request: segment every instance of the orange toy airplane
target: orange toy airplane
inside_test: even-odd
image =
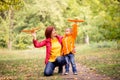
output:
[[[76,19],[72,20],[73,19],[68,19],[69,22],[84,22],[84,20],[80,20]]]
[[[22,30],[21,32],[29,33],[30,34],[35,32],[41,28],[39,26],[38,28],[34,28],[30,30]]]

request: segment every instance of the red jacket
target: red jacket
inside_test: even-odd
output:
[[[51,51],[51,38],[47,38],[49,39],[46,39],[40,42],[37,41],[39,40],[34,40],[33,38],[33,43],[36,48],[40,48],[41,47],[46,46],[46,53],[45,64],[47,64],[50,57]],[[62,47],[62,37],[60,36],[56,36],[58,40]]]

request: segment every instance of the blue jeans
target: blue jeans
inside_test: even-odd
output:
[[[66,72],[69,72],[69,64],[71,63],[73,73],[76,72],[77,72],[76,66],[74,58],[74,54],[70,53],[70,54],[65,55],[65,59],[67,64],[66,63],[65,68]]]
[[[59,68],[58,73],[62,73],[63,69],[63,65],[65,65],[65,58],[62,56],[61,56],[59,57],[54,61],[56,62],[48,62],[46,65],[44,72],[44,76],[51,76],[53,74],[55,67],[59,66],[58,67],[58,70]]]

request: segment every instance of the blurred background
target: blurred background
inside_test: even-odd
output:
[[[78,32],[78,36],[76,42],[80,44],[85,44],[85,43],[89,44],[99,42],[112,42],[117,44],[120,43],[120,1],[118,0],[0,0],[0,48],[15,49],[26,49],[31,48],[32,44],[32,38],[30,34],[22,33],[21,34],[21,30],[25,29],[29,29],[37,27],[40,27],[40,29],[38,32],[37,30],[38,40],[41,40],[45,38],[44,33],[46,27],[51,25],[56,27],[57,31],[58,34],[63,35],[64,33],[64,29],[67,27],[72,27],[70,26],[74,23],[66,21],[69,19],[73,19],[77,18],[78,19],[85,20],[85,22],[77,24],[79,25]]]

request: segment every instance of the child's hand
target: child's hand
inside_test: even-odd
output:
[[[78,22],[75,22],[76,25]]]
[[[72,51],[72,53],[76,53],[75,47]]]

